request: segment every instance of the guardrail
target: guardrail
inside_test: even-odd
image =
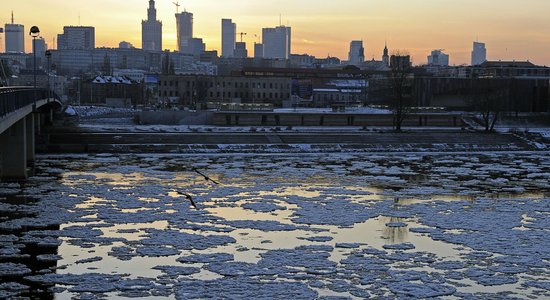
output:
[[[42,99],[48,99],[48,90],[39,88],[35,90],[33,87],[4,87],[0,89],[0,118],[1,118],[17,110],[32,104],[37,100]],[[54,94],[52,98],[57,98]]]

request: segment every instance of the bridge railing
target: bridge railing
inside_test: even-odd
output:
[[[30,87],[4,87],[0,89],[0,118],[1,118],[17,110],[32,104],[37,100],[44,99],[48,98],[48,93],[47,89],[36,89],[36,94],[34,88]]]

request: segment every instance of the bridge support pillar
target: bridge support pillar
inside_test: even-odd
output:
[[[27,179],[27,164],[26,129],[26,125],[27,123],[26,118],[23,118],[6,131],[0,135],[0,178],[14,180],[23,179]]]
[[[35,129],[35,133],[37,134],[41,134],[42,125],[41,114],[37,113],[38,114],[33,114],[35,120],[34,121]]]
[[[29,114],[31,115],[26,116],[25,120],[26,124],[26,130],[25,134],[26,144],[26,155],[27,163],[34,163],[35,161],[35,126],[34,128],[35,122],[35,118],[33,114]]]
[[[46,121],[47,119],[46,123],[49,125],[52,125],[53,123],[54,112],[52,108],[48,108],[46,112]]]

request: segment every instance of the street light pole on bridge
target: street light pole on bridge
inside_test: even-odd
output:
[[[34,105],[33,109],[36,109],[37,93],[37,77],[36,56],[36,38],[39,37],[40,31],[38,27],[33,25],[30,29],[29,35],[33,38],[33,69],[34,89]]]

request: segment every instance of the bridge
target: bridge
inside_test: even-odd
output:
[[[4,87],[0,89],[0,180],[17,180],[26,179],[28,175],[27,167],[35,162],[35,136],[40,133],[44,125],[53,122],[53,110],[61,108],[61,103],[58,98],[46,89],[35,89],[31,87]]]

